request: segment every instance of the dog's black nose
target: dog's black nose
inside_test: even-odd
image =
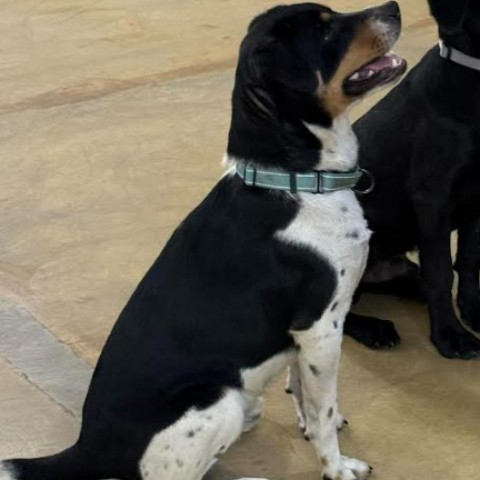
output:
[[[378,11],[379,17],[386,18],[391,18],[400,20],[401,18],[401,13],[399,5],[396,1],[390,1],[383,5],[379,7],[378,6]]]

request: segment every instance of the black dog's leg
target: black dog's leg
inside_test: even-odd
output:
[[[480,293],[479,282],[480,260],[480,219],[459,229],[458,253],[455,267],[459,276],[459,280],[458,297],[457,302],[463,318],[467,324],[477,331],[480,331]]]
[[[431,340],[443,356],[450,358],[472,359],[478,356],[480,352],[480,342],[461,325],[454,311],[452,299],[453,271],[451,259],[450,236],[451,231],[449,217],[448,203],[430,194],[431,195],[419,195],[414,199],[420,227],[420,251],[421,269],[430,316],[431,328]]]
[[[349,312],[346,318],[344,326],[344,334],[348,335],[360,343],[372,349],[389,349],[394,347],[400,343],[400,337],[393,323],[388,320],[384,320],[373,317],[364,316]],[[374,267],[374,278],[371,274],[368,280],[380,282],[387,280],[383,274],[379,274],[379,271],[384,272],[386,269],[382,267]],[[365,284],[362,279],[362,282],[357,289],[354,296],[353,303],[357,303],[365,290]],[[366,276],[368,276],[371,270],[367,270]],[[376,262],[376,265],[380,265],[383,262]],[[391,270],[388,266],[386,270]]]
[[[387,320],[383,320],[372,317],[361,316],[350,312],[347,316],[344,328],[344,333],[361,343],[372,349],[385,349],[392,348],[400,343],[400,337],[394,326],[393,322]]]
[[[418,265],[409,260],[405,254],[402,254],[386,259],[378,261],[369,266],[362,280],[362,292],[383,295],[390,295],[412,300],[423,301],[423,297],[420,273]]]

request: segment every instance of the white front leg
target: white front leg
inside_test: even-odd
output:
[[[301,396],[306,423],[306,429],[305,434],[315,449],[322,466],[325,479],[346,480],[365,479],[372,470],[367,463],[341,456],[337,436],[338,403],[337,398],[337,384],[342,338],[342,328],[333,328],[327,323],[331,320],[324,317],[313,325],[309,330],[296,332],[292,332],[299,348],[298,359],[298,365],[300,376]]]

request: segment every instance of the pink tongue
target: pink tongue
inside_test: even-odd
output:
[[[384,70],[389,69],[394,69],[401,65],[403,61],[401,57],[392,53],[390,53],[385,56],[380,58],[374,62],[365,66],[360,70],[359,70],[350,77],[350,81],[363,81],[372,77],[378,73]]]
[[[366,66],[365,68],[372,70],[376,73],[387,68],[394,68],[397,66],[399,66],[402,60],[399,56],[392,53],[387,55]]]

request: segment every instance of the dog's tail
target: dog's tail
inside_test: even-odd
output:
[[[100,471],[100,466],[94,462],[88,460],[79,447],[76,445],[58,454],[47,457],[32,459],[23,459],[9,460],[0,462],[0,480],[98,480],[102,478],[108,478],[104,472]]]

